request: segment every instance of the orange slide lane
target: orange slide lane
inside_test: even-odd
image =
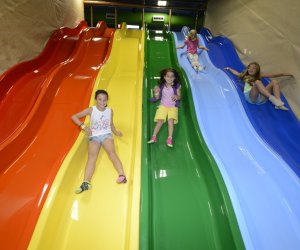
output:
[[[100,68],[106,61],[110,53],[113,37],[114,29],[107,28],[105,22],[99,22],[96,28],[86,28],[81,34],[73,52],[69,59],[54,70],[48,77],[47,81],[43,86],[40,94],[28,115],[21,131],[8,145],[0,150],[0,244],[3,249],[26,249],[28,245],[35,226],[51,185],[65,157],[79,134],[79,129],[71,122],[71,115],[88,106],[95,79]]]
[[[18,64],[7,71],[0,76],[0,113],[2,122],[0,124],[0,144],[7,144],[18,131],[18,129],[34,105],[47,78],[55,68],[68,59],[71,55],[79,38],[80,33],[87,27],[87,23],[82,20],[74,30],[66,27],[54,31],[41,54],[32,60]]]

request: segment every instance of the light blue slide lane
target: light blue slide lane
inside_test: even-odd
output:
[[[214,67],[209,58],[207,52],[200,52],[199,59],[201,64],[206,66],[205,73],[196,73],[190,66],[184,49],[177,49],[178,61],[185,71],[189,80],[199,126],[205,140],[219,167],[227,187],[235,211],[246,249],[298,249],[300,245],[300,180],[285,162],[261,139],[252,126],[245,112],[239,97],[231,81],[223,71]],[[184,43],[183,33],[173,32],[177,46]],[[199,40],[204,44],[202,38],[198,36]]]
[[[295,115],[289,106],[287,101],[282,94],[281,98],[285,104],[290,110],[286,112],[275,109],[273,105],[269,102],[263,105],[254,105],[250,104],[245,100],[243,91],[244,87],[244,83],[240,79],[229,72],[225,71],[228,76],[231,80],[239,96],[248,117],[252,125],[261,138],[269,144],[284,160],[300,178],[300,149],[299,145],[300,137],[300,122]],[[206,28],[201,28],[200,34],[204,41],[206,46],[210,49],[209,53],[209,57],[214,66],[222,70],[226,67],[230,67],[240,72],[244,71],[246,67],[241,61],[233,44],[227,37],[221,36],[213,36],[211,32]],[[268,79],[264,78],[262,80],[263,84],[268,84]]]

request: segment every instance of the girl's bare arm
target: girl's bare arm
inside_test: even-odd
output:
[[[293,75],[289,73],[274,73],[270,74],[271,73],[267,74],[261,74],[261,77],[264,78],[264,77],[269,78],[274,78],[278,77],[287,76],[293,77]]]
[[[177,49],[181,49],[185,47],[187,45],[185,44],[181,45],[180,45],[175,48]]]
[[[209,51],[209,49],[203,46],[202,47],[199,43],[198,47],[199,49],[203,49],[204,50]]]
[[[71,117],[73,122],[77,125],[81,127],[80,128],[88,135],[91,135],[92,133],[89,127],[87,127],[83,122],[82,123],[80,119],[88,115],[91,115],[92,112],[92,108],[88,108],[80,112],[75,114]]]
[[[80,126],[82,123],[80,119],[86,116],[91,114],[92,110],[92,108],[86,108],[88,109],[84,109],[84,110],[77,113],[73,115],[71,116],[73,117],[71,117],[73,121],[76,125]]]
[[[231,73],[237,76],[240,76],[240,73],[239,72],[235,70],[230,68],[231,67],[226,67],[223,69],[231,72]]]
[[[181,99],[181,95],[180,86],[176,91],[176,95],[173,95],[172,98],[173,101],[176,101]]]

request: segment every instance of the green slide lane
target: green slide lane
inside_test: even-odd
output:
[[[143,103],[142,180],[141,203],[140,234],[140,249],[158,249],[186,249],[190,250],[197,249],[245,249],[241,236],[225,185],[214,160],[207,147],[199,130],[196,118],[191,94],[186,75],[181,69],[177,61],[172,33],[152,31],[147,31],[145,38],[145,62]],[[153,88],[158,82],[160,70],[167,67],[175,68],[179,73],[181,80],[181,87],[182,99],[179,110],[179,122],[175,127],[173,138],[174,149],[166,146],[167,132],[167,124],[164,124],[157,137],[158,142],[151,145],[147,144],[147,140],[151,137],[155,124],[153,120],[158,103],[150,103],[149,99]]]

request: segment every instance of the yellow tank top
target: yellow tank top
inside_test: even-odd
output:
[[[250,91],[252,87],[248,82],[248,80],[245,81],[244,89],[244,93],[249,92]]]

